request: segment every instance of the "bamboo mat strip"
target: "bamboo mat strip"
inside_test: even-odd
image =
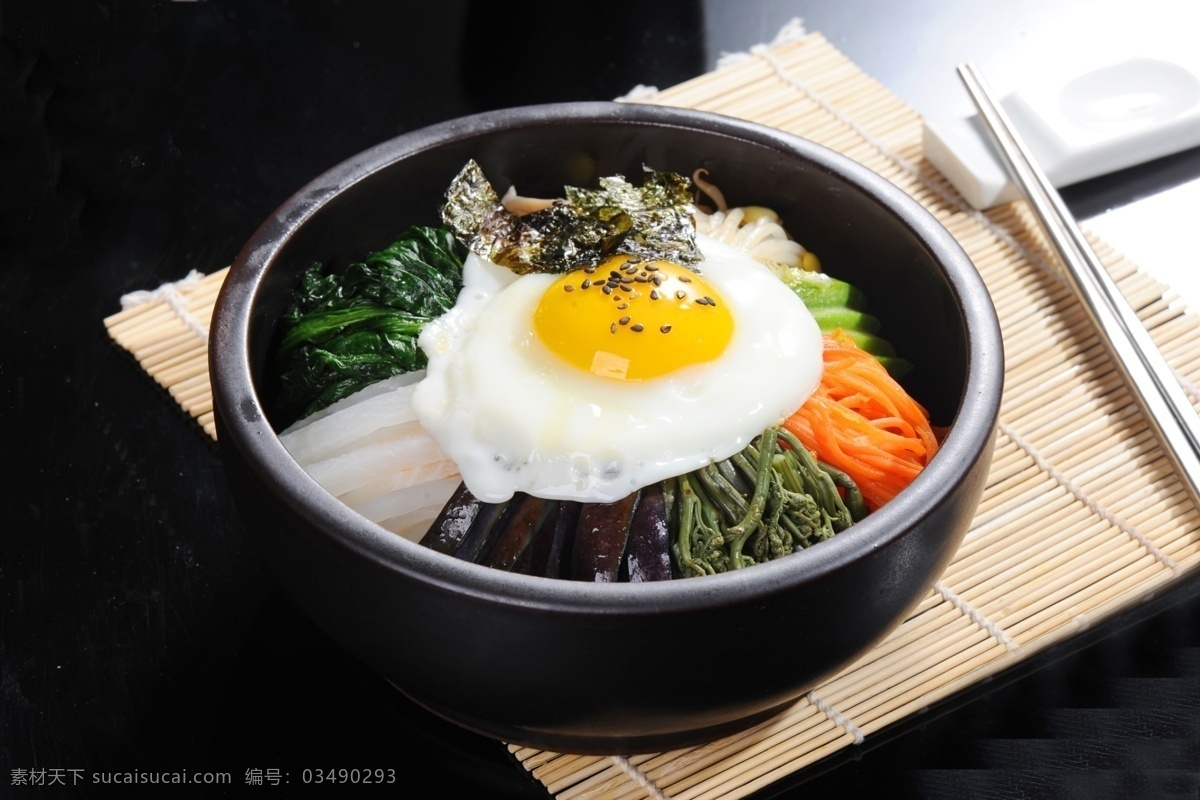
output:
[[[104,324],[111,338],[134,356],[145,371],[170,394],[179,406],[193,418],[210,437],[216,437],[211,390],[208,376],[207,353],[208,330],[216,297],[228,268],[203,276],[193,274],[175,284],[167,284],[151,292],[135,292],[122,298],[123,310],[104,319]]]
[[[692,800],[745,797],[1091,626],[1094,622],[1137,603],[1200,566],[1200,511],[1191,505],[1060,274],[1044,238],[1024,202],[980,212],[971,208],[921,154],[921,117],[851,63],[819,34],[804,34],[726,61],[715,72],[655,94],[648,102],[709,110],[767,124],[830,146],[883,175],[921,202],[962,244],[982,274],[999,312],[1007,359],[1000,428],[987,487],[971,529],[949,568],[927,598],[891,636],[850,668],[819,686],[780,715],[741,733],[694,748],[616,758],[569,755],[513,746],[509,750],[550,793],[565,800],[665,798]],[[104,321],[109,332],[210,436],[214,436],[205,336],[224,270],[122,299],[126,308]],[[1182,310],[1172,294],[1102,242],[1093,240],[1104,263],[1133,304],[1194,402],[1200,400],[1200,319]]]

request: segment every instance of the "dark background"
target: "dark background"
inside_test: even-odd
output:
[[[288,795],[303,768],[394,768],[401,786],[345,788],[346,794],[424,796],[411,783],[413,774],[432,775],[438,797],[458,788],[474,797],[545,797],[499,744],[465,733],[421,711],[317,632],[280,591],[245,537],[212,443],[105,333],[103,323],[124,293],[226,266],[259,223],[307,180],[366,147],[425,124],[484,109],[555,100],[612,99],[639,84],[667,87],[712,69],[718,55],[769,40],[790,17],[800,17],[923,113],[966,112],[966,101],[946,66],[966,51],[997,74],[1013,76],[1044,46],[1047,30],[1066,34],[1106,13],[1110,35],[1151,28],[1190,4],[867,2],[632,3],[522,5],[493,2],[47,2],[0,0],[0,413],[7,523],[0,538],[0,797],[35,797],[37,790],[11,786],[13,770],[219,770],[234,774],[229,794]],[[899,797],[1200,797],[1200,588],[1192,578],[1178,588],[783,784],[762,796],[820,797],[869,792]],[[1084,218],[1200,177],[1200,154],[1191,151],[1067,190],[1070,205]],[[290,772],[290,786],[245,787],[248,769]],[[55,797],[83,794],[83,786],[54,789]],[[177,796],[221,796],[197,789]]]

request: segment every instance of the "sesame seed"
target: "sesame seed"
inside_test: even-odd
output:
[[[644,275],[640,274],[634,277],[634,281],[641,283],[645,283],[649,279]]]
[[[691,279],[689,277],[681,275],[678,279],[682,282],[685,283],[690,283]]]
[[[589,279],[585,279],[581,285],[581,288],[585,289],[589,288],[592,284],[592,281]]]
[[[710,297],[709,296],[705,296],[704,300],[706,300],[708,305],[715,307],[716,305],[715,301]]]
[[[665,324],[660,327],[660,332],[665,334],[670,332],[672,326],[669,324]]]
[[[613,290],[612,286],[605,284],[602,288],[603,292],[607,295],[611,295]]]
[[[650,294],[651,300],[655,300],[659,299],[659,295],[657,291],[658,290],[651,290]]]
[[[615,334],[617,330],[617,326],[615,322],[610,325],[610,333],[611,333]]]
[[[621,325],[625,325],[629,323],[631,319],[629,316],[623,316],[617,321]]]
[[[677,290],[675,294],[677,299],[683,300],[687,296],[685,291],[681,290]]]
[[[575,287],[575,286],[571,284],[568,284],[563,287],[565,292],[569,292],[574,291]]]
[[[617,308],[620,310],[623,310],[628,308],[630,303],[624,302],[617,304]]]
[[[652,272],[657,270],[660,268],[655,264],[649,263],[645,265],[645,269]]]
[[[639,323],[632,325],[630,329],[635,332],[641,332],[644,330],[644,326]]]

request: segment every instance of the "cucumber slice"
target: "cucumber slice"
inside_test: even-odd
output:
[[[866,301],[864,293],[852,285],[824,274],[792,270],[783,279],[795,291],[813,315],[822,333],[828,333],[840,328],[862,349],[874,356],[888,371],[893,378],[899,379],[913,370],[913,364],[905,359],[898,357],[893,346],[878,334],[882,326],[878,318],[866,312]]]
[[[865,295],[858,289],[850,284],[821,273],[814,273],[797,270],[791,270],[784,280],[797,294],[809,309],[825,307],[841,307],[862,310],[866,307]]]
[[[883,365],[893,379],[899,380],[909,374],[913,368],[913,364],[906,359],[894,356],[876,356],[875,359]]]
[[[877,357],[885,357],[892,358],[896,357],[896,352],[890,343],[884,339],[873,334],[861,331],[846,329],[842,330],[863,350]]]
[[[829,306],[810,309],[822,332],[828,332],[838,328],[859,331],[867,333],[878,333],[880,326],[879,320],[874,316],[863,311],[840,306]]]

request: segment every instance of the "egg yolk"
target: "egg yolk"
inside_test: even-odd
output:
[[[703,277],[680,265],[664,261],[636,262],[623,255],[610,258],[598,266],[572,271],[561,276],[544,294],[534,314],[534,329],[539,339],[564,362],[599,376],[621,380],[641,380],[665,375],[684,367],[713,360],[727,348],[733,333],[733,317],[725,302]]]

